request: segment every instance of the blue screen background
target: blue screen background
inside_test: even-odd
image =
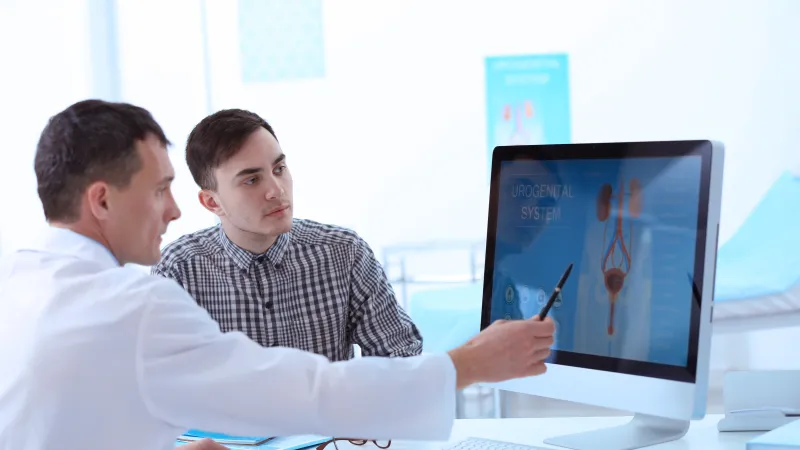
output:
[[[529,318],[537,314],[568,265],[574,263],[572,273],[550,314],[556,323],[556,350],[682,366],[687,364],[694,271],[701,169],[701,157],[690,156],[678,158],[655,158],[537,161],[506,161],[501,165],[492,298],[492,320]],[[615,301],[613,323],[611,319],[611,296],[605,282],[604,259],[608,270],[615,267],[626,273]],[[611,186],[611,196],[608,201],[597,200],[604,184]],[[604,222],[598,216],[598,204],[608,205],[609,215]],[[631,198],[639,198],[640,207],[631,209]],[[621,233],[616,233],[618,218],[622,219]],[[631,183],[632,177],[638,179],[638,189]],[[621,210],[619,206],[619,192],[623,192]],[[606,258],[613,243],[614,254]],[[628,264],[622,244],[630,258]]]

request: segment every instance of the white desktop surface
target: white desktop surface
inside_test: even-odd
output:
[[[501,419],[464,419],[456,420],[451,437],[452,441],[470,437],[476,437],[544,447],[550,449],[565,449],[544,444],[543,440],[549,437],[586,431],[623,424],[630,420],[630,417],[617,416],[615,417],[580,417]],[[731,432],[721,433],[716,430],[717,423],[724,415],[707,415],[705,419],[693,422],[686,436],[679,440],[643,448],[647,450],[744,450],[747,441],[763,433],[755,432]],[[445,443],[404,441],[393,441],[389,450],[404,450],[419,449],[432,450],[440,448]],[[336,442],[339,450],[349,449],[378,450],[371,442],[365,446],[355,446],[348,443]]]

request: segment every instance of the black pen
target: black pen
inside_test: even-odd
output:
[[[560,279],[558,283],[554,289],[548,301],[544,306],[540,312],[538,316],[541,321],[545,319],[555,300],[560,294],[564,284],[569,276],[571,271],[573,267],[573,263],[570,263],[566,270]]]

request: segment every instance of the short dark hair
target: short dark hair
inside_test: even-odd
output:
[[[252,112],[240,109],[225,109],[208,116],[195,126],[188,137],[186,149],[186,162],[195,181],[200,188],[212,190],[216,189],[216,181],[213,171],[238,153],[246,139],[254,132],[263,127],[277,140],[274,130],[264,119]]]
[[[136,148],[137,141],[144,140],[151,133],[166,147],[170,145],[161,127],[147,110],[130,104],[91,99],[75,103],[56,115],[50,118],[39,139],[34,162],[38,194],[42,203],[45,217],[48,221],[73,222],[79,219],[80,197],[91,183],[103,181],[120,188],[126,187],[136,172],[141,169],[142,163]]]

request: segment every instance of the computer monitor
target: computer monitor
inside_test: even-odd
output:
[[[670,141],[497,147],[493,152],[481,330],[497,319],[525,319],[537,315],[570,262],[575,265],[549,315],[556,323],[555,343],[544,375],[485,385],[516,392],[629,411],[635,416],[624,426],[547,439],[546,443],[575,450],[634,449],[678,439],[688,431],[690,420],[704,417],[706,407],[713,298],[724,153],[724,145],[710,141]]]

